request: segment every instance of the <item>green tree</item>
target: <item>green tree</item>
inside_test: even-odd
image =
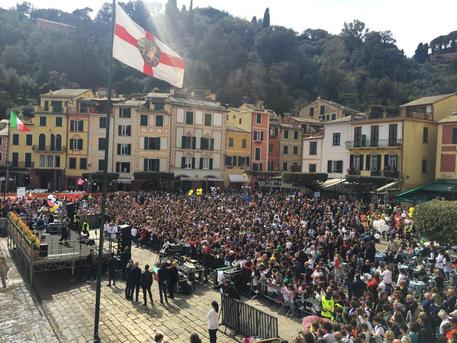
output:
[[[455,224],[457,221],[457,202],[455,201],[432,200],[432,201],[417,205],[414,212],[414,226],[422,235],[430,240],[437,241],[442,244],[454,244],[457,240],[457,232],[455,229]]]
[[[270,26],[270,15],[269,8],[267,7],[264,13],[263,20],[262,19],[262,24],[263,28],[266,28]]]
[[[418,62],[419,63],[424,63],[427,61],[428,57],[428,50],[429,48],[427,43],[423,44],[424,43],[419,43],[418,47],[416,48],[414,56],[413,55],[414,60]]]

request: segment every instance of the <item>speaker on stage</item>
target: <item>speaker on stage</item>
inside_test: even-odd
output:
[[[75,212],[75,208],[74,203],[70,202],[71,203],[67,203],[67,216],[71,224],[72,221],[73,223],[73,219]]]
[[[128,246],[131,251],[132,236],[131,238],[131,226],[129,225],[120,225],[119,228],[117,237],[118,243],[118,253],[124,251],[126,246]]]

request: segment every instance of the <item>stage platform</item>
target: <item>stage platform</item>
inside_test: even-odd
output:
[[[78,232],[69,230],[68,242],[60,241],[62,235],[43,232],[39,232],[37,236],[41,239],[40,249],[33,247],[15,223],[8,219],[5,224],[8,235],[8,249],[13,252],[17,261],[22,268],[26,281],[31,285],[33,281],[33,273],[51,270],[70,269],[74,272],[75,268],[86,267],[89,253],[91,249],[94,249],[94,254],[98,257],[99,229],[90,230],[90,235],[88,239],[81,240]],[[108,254],[108,249],[103,252]]]

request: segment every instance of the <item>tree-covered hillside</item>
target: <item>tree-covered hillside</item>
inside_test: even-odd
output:
[[[131,1],[122,5],[135,21],[155,34],[181,54],[186,60],[185,86],[211,89],[222,103],[238,105],[245,96],[252,101],[263,99],[266,105],[278,112],[295,112],[304,104],[319,96],[365,111],[369,105],[395,106],[412,98],[429,94],[457,91],[457,63],[438,64],[426,61],[423,49],[418,49],[416,59],[409,59],[396,45],[392,33],[371,31],[362,23],[356,20],[345,24],[340,34],[334,36],[323,30],[311,29],[298,33],[282,26],[270,26],[270,11],[258,8],[262,19],[243,20],[212,8],[178,9],[175,0],[169,0],[164,13],[151,17],[141,1]],[[111,6],[107,4],[91,19],[91,9],[86,8],[67,13],[54,9],[35,9],[25,3],[12,10],[0,10],[0,114],[4,114],[10,106],[33,103],[40,93],[63,87],[96,88],[106,86],[108,54],[111,30]],[[165,90],[167,84],[147,77],[115,61],[114,68],[114,87],[121,94],[145,93],[157,86]],[[68,24],[74,27],[38,27],[36,18],[41,18]]]

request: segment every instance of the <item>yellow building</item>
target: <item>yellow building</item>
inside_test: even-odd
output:
[[[228,126],[237,127],[242,129],[247,132],[251,133],[251,122],[252,124],[251,115],[251,109],[244,106],[239,107],[241,108],[229,108],[229,112],[226,115],[226,125]]]
[[[60,190],[68,187],[65,181],[68,160],[67,157],[67,150],[76,146],[67,146],[70,142],[69,133],[70,133],[69,120],[71,114],[79,113],[79,100],[88,97],[93,97],[92,91],[88,89],[61,89],[40,95],[40,104],[35,110],[35,114],[28,124],[32,132],[20,135],[18,145],[10,145],[11,149],[12,158],[14,158],[14,153],[18,153],[19,163],[29,164],[30,158],[33,168],[30,177],[30,187],[55,189]],[[87,135],[82,145],[88,146]],[[72,144],[82,144],[78,142]]]
[[[352,121],[352,140],[346,142],[346,147],[350,152],[350,164],[348,172],[348,176],[384,177],[392,180],[387,187],[381,191],[406,189],[430,182],[434,179],[435,171],[436,123],[430,120],[407,117],[398,117],[390,118],[386,117],[376,118],[370,116],[366,119],[356,119]]]
[[[228,125],[230,126],[226,126],[226,137],[225,160],[225,170],[224,181],[225,185],[237,183],[245,183],[249,181],[248,177],[246,176],[245,172],[249,170],[251,145],[251,135],[249,131],[239,127]]]
[[[341,118],[346,116],[356,114],[360,112],[350,108],[334,102],[329,100],[322,99],[319,97],[309,104],[303,107],[300,111],[299,117],[317,120],[324,122],[333,120]]]
[[[457,112],[457,93],[447,94],[423,97],[402,105],[400,107],[402,117],[415,118],[420,119],[431,120],[436,122],[456,112]]]

